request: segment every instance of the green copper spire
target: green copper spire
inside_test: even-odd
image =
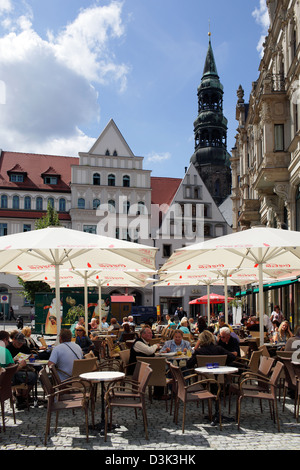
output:
[[[209,37],[209,44],[205,62],[203,73],[203,78],[208,75],[213,75],[219,78],[215,61],[213,51],[211,44],[211,40]]]
[[[195,165],[200,175],[213,197],[217,204],[221,203],[230,192],[230,185],[231,179],[229,155],[227,151],[227,120],[223,113],[223,87],[219,78],[211,42],[211,35],[209,32],[209,41],[202,79],[197,91],[198,99],[198,115],[194,123],[195,149],[194,153],[191,158],[191,162]]]

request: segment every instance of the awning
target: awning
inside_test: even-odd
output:
[[[131,303],[135,302],[135,300],[133,296],[127,295],[121,295],[119,296],[111,296],[111,302],[115,302],[124,303],[124,302]]]
[[[263,289],[265,291],[267,291],[278,288],[283,287],[300,282],[300,278],[295,278],[297,279],[291,279],[272,283],[264,284]],[[252,294],[253,293],[258,293],[259,291],[259,287],[248,288],[247,290],[236,293],[235,297],[239,297]]]

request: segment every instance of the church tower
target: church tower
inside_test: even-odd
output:
[[[209,32],[209,44],[201,83],[198,89],[198,116],[194,123],[195,151],[190,160],[195,166],[211,195],[218,206],[228,197],[231,192],[231,179],[230,156],[227,150],[227,120],[223,114],[223,87],[219,78],[215,61]]]

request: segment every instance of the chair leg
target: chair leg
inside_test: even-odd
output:
[[[238,429],[240,429],[240,422],[241,410],[241,406],[242,396],[241,396],[239,397],[238,398],[238,412],[237,417],[238,425]]]
[[[146,440],[149,440],[148,431],[147,420],[146,409],[143,405],[142,410],[143,418],[145,434]]]
[[[3,432],[7,431],[6,430],[5,425],[5,415],[4,402],[5,401],[1,402],[1,412],[2,416]]]
[[[277,424],[278,432],[280,432],[280,425],[278,411],[277,400],[275,395],[274,405],[276,418]]]
[[[182,433],[184,433],[185,418],[186,408],[186,402],[184,402],[183,413],[182,429]]]

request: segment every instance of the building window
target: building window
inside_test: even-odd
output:
[[[163,244],[163,257],[170,257],[171,255],[171,245],[167,244]]]
[[[130,202],[128,201],[124,201],[123,204],[123,214],[128,214],[130,209]]]
[[[94,199],[93,202],[93,209],[96,210],[97,210],[100,205],[100,200],[98,199]]]
[[[8,200],[7,195],[1,195],[1,208],[3,209],[7,209],[8,205]]]
[[[50,205],[53,209],[54,207],[54,200],[51,196],[50,198],[48,198],[47,206]]]
[[[274,150],[277,151],[284,151],[284,125],[282,124],[275,124],[274,127]]]
[[[108,176],[108,186],[115,186],[115,175],[111,174],[109,175]]]
[[[128,175],[124,175],[126,176],[123,176],[123,187],[130,187],[130,177]]]
[[[204,225],[204,236],[207,237],[211,236],[211,229],[210,225]]]
[[[139,201],[138,204],[138,214],[136,215],[145,215],[146,211],[145,203],[143,201]]]
[[[98,173],[94,173],[93,178],[93,185],[95,185],[100,186],[101,180],[100,174]]]
[[[53,185],[57,185],[58,181],[58,178],[55,176],[44,176],[43,181],[44,179],[44,184]]]
[[[12,182],[16,182],[21,183],[19,182],[24,182],[24,176],[23,174],[19,174],[13,173],[15,174],[10,174],[9,179]]]
[[[5,223],[0,223],[0,236],[4,236],[7,235],[7,224]]]
[[[31,198],[30,196],[26,196],[24,199],[24,209],[27,210],[31,210]]]
[[[43,210],[43,199],[41,197],[37,197],[36,200],[36,210],[40,211]]]
[[[97,226],[95,225],[84,225],[83,228],[83,232],[85,232],[93,234],[97,234]]]
[[[31,225],[29,224],[23,224],[23,232],[26,232],[31,231]]]
[[[64,198],[60,198],[59,201],[59,211],[61,212],[65,212],[66,210],[66,200]]]
[[[113,200],[109,200],[108,203],[108,211],[112,213],[115,213],[115,201]]]
[[[17,195],[13,196],[13,209],[19,209],[19,196],[15,196]]]
[[[79,198],[78,201],[78,209],[85,209],[85,199],[83,198]]]

